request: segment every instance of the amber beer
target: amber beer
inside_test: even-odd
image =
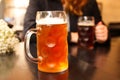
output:
[[[67,34],[67,20],[66,15],[64,11],[37,11],[36,18],[36,28],[35,28],[28,30],[28,31],[25,36],[25,49],[26,57],[33,62],[38,64],[38,70],[44,72],[53,73],[60,72],[64,71],[68,69],[68,51]],[[36,34],[37,40],[37,58],[33,57],[30,52],[30,39],[32,35],[32,34]]]
[[[78,43],[80,47],[89,49],[93,49],[94,47],[94,41],[95,37],[94,39],[95,34],[95,30],[94,26],[95,28],[94,21],[93,22],[91,17],[88,21],[86,17],[86,20],[82,19],[80,20],[82,21],[78,21],[78,32],[79,38]],[[85,18],[85,17],[84,16],[84,18]]]
[[[47,72],[60,72],[65,70],[68,69],[68,51],[67,36],[67,23],[62,21],[62,20],[56,18],[56,19],[49,18],[49,19],[40,20],[37,24],[37,52],[38,56],[42,57],[43,61],[38,63],[38,68],[40,71]]]

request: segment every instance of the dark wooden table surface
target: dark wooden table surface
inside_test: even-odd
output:
[[[16,53],[12,55],[2,56],[0,56],[0,80],[120,80],[120,37],[113,37],[111,41],[111,46],[99,46],[94,48],[96,49],[92,50],[85,50],[80,48],[75,45],[69,46],[69,69],[66,71],[59,73],[53,73],[55,74],[48,73],[44,73],[37,70],[37,64],[35,64],[31,62],[27,59],[26,59],[24,51],[24,44],[22,41],[16,48]],[[32,47],[36,46],[33,43]],[[32,51],[32,53],[35,53],[35,51]],[[30,48],[33,49],[35,48]]]

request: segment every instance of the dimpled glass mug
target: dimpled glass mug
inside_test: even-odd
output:
[[[67,37],[68,33],[67,28],[67,20],[66,15],[64,11],[38,11],[36,15],[36,22],[37,24],[35,29],[31,29],[26,33],[25,40],[25,50],[28,57],[30,59],[33,61],[38,63],[38,70],[44,72],[48,72],[53,73],[60,72],[64,71],[68,69],[68,48]],[[32,57],[29,49],[29,46],[30,38],[32,34],[36,34],[37,40],[37,58],[33,58],[33,55]]]

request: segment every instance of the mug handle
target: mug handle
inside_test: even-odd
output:
[[[40,55],[38,58],[34,58],[31,54],[30,49],[30,39],[32,35],[32,34],[36,34],[37,32],[36,33],[37,29],[33,29],[35,28],[28,30],[25,36],[25,41],[24,45],[26,57],[31,61],[34,63],[37,63],[38,61],[41,62],[42,61],[42,57]]]

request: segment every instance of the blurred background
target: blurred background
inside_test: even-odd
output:
[[[0,0],[1,1],[0,4],[0,18],[1,18],[10,23],[11,24],[15,25],[14,26],[13,28],[16,30],[22,30],[23,28],[23,23],[24,15],[26,11],[27,5],[28,7],[29,0]]]
[[[9,23],[14,25],[13,29],[14,29],[18,31],[22,31],[23,29],[23,21],[27,6],[28,6],[29,2],[29,0],[0,0],[0,19],[3,19]],[[115,24],[116,26],[116,23],[120,25],[120,4],[119,6],[120,0],[114,0],[116,1],[112,0],[97,0],[98,4],[99,7],[104,21],[108,26],[109,24],[111,28],[111,23],[112,25]]]

